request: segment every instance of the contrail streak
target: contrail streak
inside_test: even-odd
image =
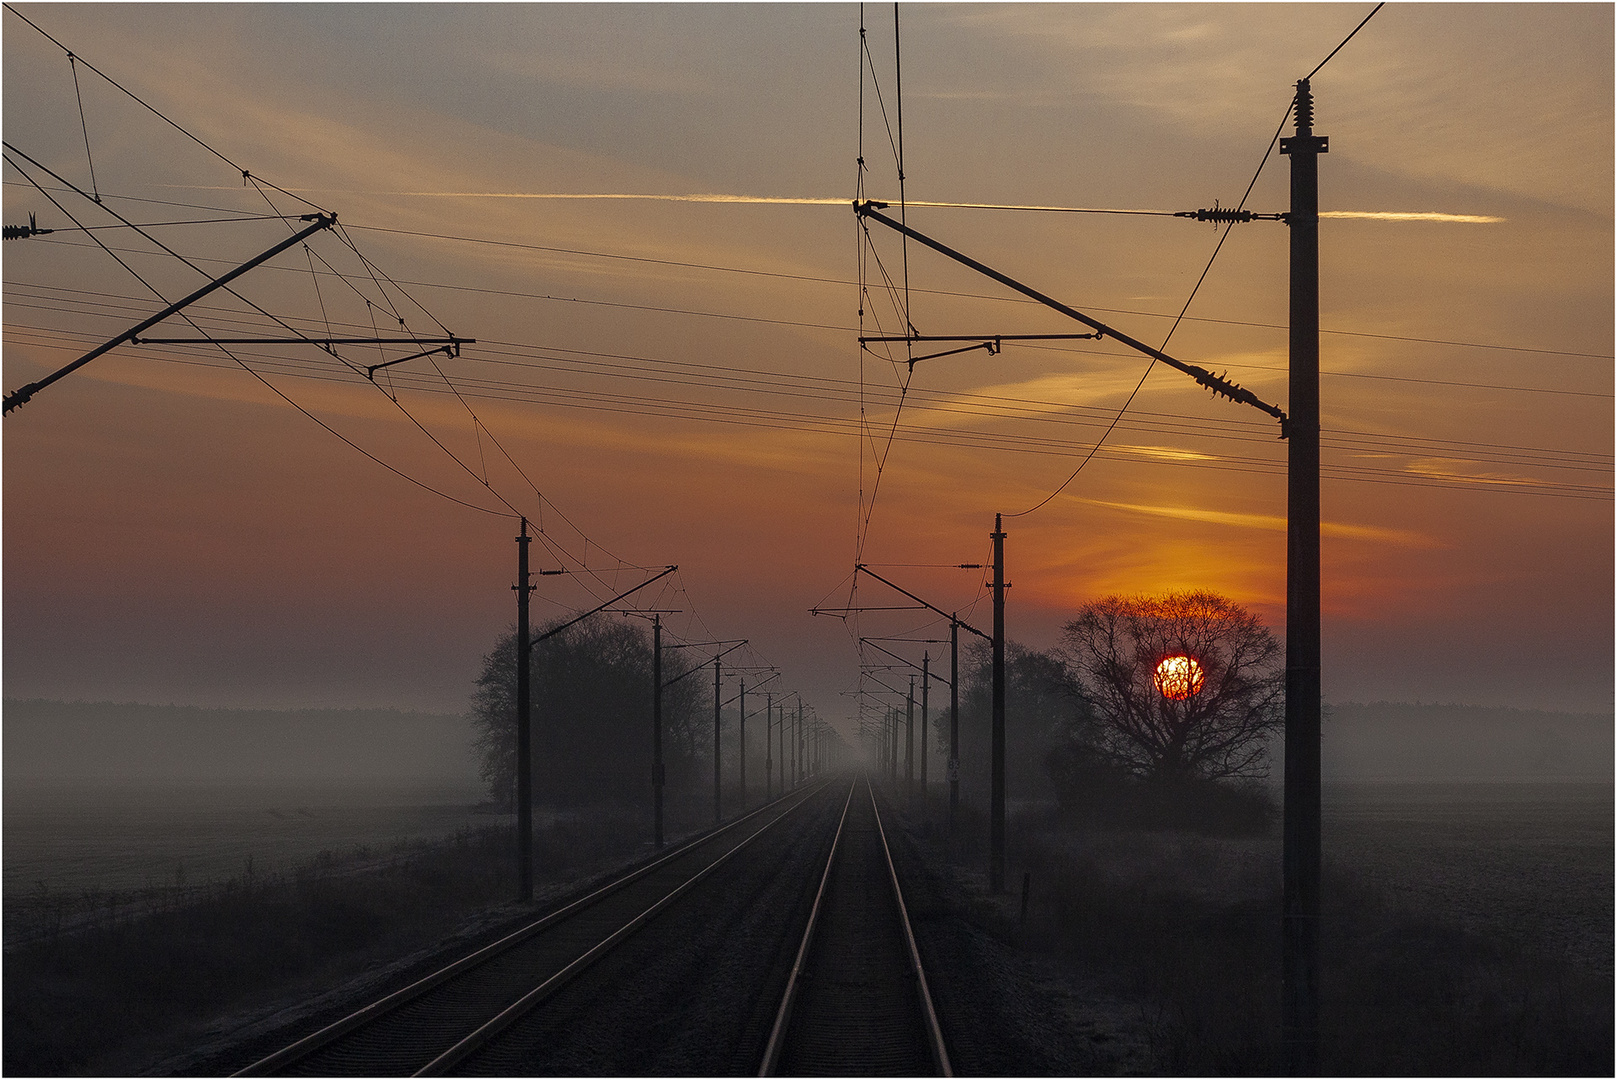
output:
[[[764,197],[727,194],[571,193],[472,192],[400,191],[374,193],[404,196],[432,197],[609,200],[642,200],[734,204],[767,204],[852,206],[853,200],[845,198],[801,197]],[[1172,212],[1160,210],[973,203],[909,200],[906,205],[913,207],[988,209],[1069,213],[1098,213],[1172,216]]]
[[[581,200],[641,200],[733,204],[831,205],[852,206],[852,200],[840,198],[764,197],[720,194],[580,193],[480,192],[400,191],[396,192],[376,192],[372,194],[424,197]]]
[[[1320,211],[1320,218],[1359,219],[1391,221],[1425,221],[1455,223],[1487,224],[1505,222],[1505,218],[1494,216],[1454,214],[1435,212],[1338,211]]]
[[[413,191],[378,193],[403,196],[432,197],[605,200],[643,200],[727,204],[851,206],[852,200],[844,198],[800,197],[767,197],[725,194],[570,193],[474,192],[446,192]],[[908,200],[906,205],[913,207],[979,209],[1065,213],[1091,213],[1157,216],[1174,216],[1174,212],[1162,210]],[[1390,221],[1423,221],[1478,224],[1499,223],[1505,221],[1502,217],[1431,212],[1350,211],[1321,211],[1321,218],[1360,219]]]
[[[811,197],[776,197],[713,193],[671,194],[645,193],[582,193],[462,191],[340,191],[314,188],[297,188],[288,191],[321,194],[357,194],[400,197],[490,199],[663,201],[692,203],[758,205],[852,206],[853,200],[845,198]],[[975,209],[1066,213],[1116,214],[1172,217],[1176,212],[1166,210],[910,200],[905,205],[912,207]],[[1503,217],[1432,212],[1353,211],[1320,211],[1321,218],[1484,224],[1504,222]],[[205,190],[235,190],[221,187]]]

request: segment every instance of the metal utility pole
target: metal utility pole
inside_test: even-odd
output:
[[[896,708],[889,708],[888,713],[888,759],[890,775],[890,781],[896,785],[898,756],[897,746],[898,740],[898,721],[899,715]]]
[[[1002,515],[996,514],[995,528],[991,536],[993,545],[992,728],[991,769],[991,831],[990,892],[997,893],[1004,891],[1005,871],[1005,705],[1004,540],[1006,535],[1002,527]]]
[[[929,735],[928,719],[929,657],[929,653],[924,651],[922,670],[920,765],[920,784],[924,809],[928,790],[928,768],[927,764]]]
[[[914,748],[915,736],[914,724],[915,718],[915,679],[911,674],[909,692],[906,699],[906,784],[907,798],[913,803],[915,772]]]
[[[1314,1075],[1320,1067],[1319,973],[1321,866],[1320,796],[1321,658],[1320,632],[1319,325],[1318,155],[1328,152],[1328,139],[1313,133],[1314,104],[1308,79],[1299,80],[1294,104],[1295,136],[1280,141],[1281,152],[1291,157],[1291,207],[1286,219],[1290,232],[1290,315],[1285,753],[1283,809],[1283,1037],[1285,1070],[1292,1075]]]
[[[801,782],[804,777],[803,744],[802,739],[803,705],[800,698],[797,710],[795,737],[795,758],[796,782]]]
[[[738,731],[739,753],[739,763],[738,767],[740,790],[740,810],[744,813],[747,805],[745,767],[746,748],[745,739],[746,698],[745,681],[743,678],[740,682],[739,701],[739,722]]]
[[[661,849],[664,843],[663,822],[664,770],[662,747],[662,640],[660,614],[655,614],[654,620],[653,680],[654,684],[653,711],[653,777],[654,799],[654,841],[656,849]]]
[[[720,696],[720,661],[716,655],[713,659],[713,826],[723,821],[723,797],[720,793],[718,767],[718,711],[724,698]]]
[[[771,798],[772,786],[772,777],[771,726],[773,722],[773,716],[772,693],[766,693],[766,716],[765,737],[764,741],[766,754],[766,782],[765,803]]]
[[[524,516],[519,544],[519,583],[512,588],[518,592],[517,667],[518,671],[517,768],[519,899],[532,900],[532,830],[531,819],[532,807],[529,692],[531,651],[540,643],[561,633],[677,570],[679,566],[673,565],[643,582],[535,638],[531,636],[528,620],[528,595],[534,587],[528,584],[527,523]],[[654,712],[660,708],[661,683],[654,692]],[[564,571],[541,571],[541,575],[560,573]]]
[[[949,811],[948,822],[950,834],[954,833],[959,800],[959,720],[958,633],[960,624],[956,614],[951,616],[951,677],[950,753],[947,768],[947,776],[949,787]]]
[[[518,543],[518,583],[512,587],[517,594],[517,657],[516,717],[517,737],[516,772],[518,871],[518,902],[527,902],[533,899],[531,734],[530,711],[531,706],[529,599],[534,586],[530,584],[528,549],[531,539],[528,535],[527,522],[523,516]]]
[[[964,629],[987,641],[993,641],[994,637],[959,619],[958,614],[945,612],[872,570],[863,564],[856,564],[856,572],[863,572],[918,603],[924,608],[950,620],[951,632],[951,742],[948,775],[950,786],[950,828],[953,829],[959,801],[959,758],[958,631]],[[1002,616],[1003,591],[996,587],[996,616]],[[962,564],[961,568],[980,568],[974,564]],[[1002,553],[1002,548],[996,539],[996,549]]]

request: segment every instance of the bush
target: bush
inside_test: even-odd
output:
[[[1119,768],[1112,759],[1087,744],[1071,743],[1051,749],[1045,763],[1062,809],[1070,820],[1091,824],[1148,829],[1181,829],[1208,835],[1260,835],[1269,831],[1276,809],[1266,788],[1254,782],[1220,781],[1189,777],[1141,777]]]

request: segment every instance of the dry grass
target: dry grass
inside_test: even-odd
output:
[[[1020,946],[1072,966],[1142,1005],[1165,1073],[1269,1075],[1278,1072],[1280,904],[1278,843],[1269,837],[1219,837],[1178,832],[1109,830],[1048,817],[1015,830],[1026,839],[1012,854],[1011,884],[1019,889],[1023,870],[1032,874],[1027,923],[1018,927],[1019,903],[982,903],[978,910]],[[1322,948],[1323,1071],[1331,1075],[1611,1075],[1613,1066],[1612,981],[1578,969],[1564,960],[1447,925],[1439,913],[1404,909],[1344,868],[1327,871]]]
[[[179,1050],[212,1020],[329,989],[369,969],[439,942],[458,922],[508,906],[515,887],[512,831],[495,827],[462,833],[448,841],[407,845],[387,852],[323,853],[287,874],[128,894],[93,893],[28,897],[33,934],[5,950],[3,1071],[8,1075],[128,1074]],[[597,813],[536,832],[536,881],[558,887],[640,854],[641,823]]]

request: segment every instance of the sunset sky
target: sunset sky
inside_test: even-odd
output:
[[[4,686],[6,696],[262,707],[358,706],[464,710],[481,656],[514,618],[515,510],[545,528],[534,567],[590,571],[537,579],[536,621],[588,607],[672,563],[680,573],[636,598],[661,608],[675,639],[744,638],[827,718],[849,726],[858,635],[947,637],[918,612],[865,613],[855,626],[808,610],[848,605],[856,544],[879,572],[987,627],[981,572],[937,565],[986,562],[994,513],[1025,512],[1060,486],[1121,410],[1149,363],[1113,340],[1017,343],[918,363],[894,426],[903,365],[859,351],[861,274],[870,284],[865,334],[902,327],[879,270],[908,283],[909,320],[921,334],[1063,334],[1084,329],[874,225],[867,247],[851,211],[862,153],[865,196],[896,204],[899,111],[909,224],[1152,345],[1161,345],[1222,236],[1215,226],[1168,217],[924,206],[941,203],[1174,211],[1240,203],[1300,79],[1321,62],[1373,5],[903,5],[899,88],[891,6],[868,6],[865,63],[857,5],[20,5],[3,15],[5,221],[57,231],[4,244],[4,389],[14,391],[139,321],[173,299],[290,235],[276,215],[336,210],[341,224],[240,279],[241,294],[305,334],[351,336],[448,331],[479,343],[365,376],[356,370],[418,349],[233,346],[262,382],[215,348],[124,344],[4,418]],[[1613,701],[1613,8],[1609,5],[1388,5],[1315,78],[1322,211],[1321,236],[1325,694],[1328,701],[1400,700],[1609,712]],[[1278,634],[1285,618],[1285,447],[1272,420],[1157,364],[1092,462],[1037,512],[1007,519],[1010,637],[1047,648],[1079,605],[1109,593],[1211,588],[1254,608]],[[1235,226],[1166,349],[1286,406],[1287,234],[1273,221]],[[219,292],[190,311],[213,336],[287,335],[244,302]],[[1272,154],[1245,205],[1264,214],[1287,209],[1289,159]],[[151,229],[194,269],[124,228],[77,231],[30,177],[85,226],[211,220]],[[895,606],[902,598],[864,580],[854,603]],[[153,113],[84,67],[64,47],[142,99]],[[197,336],[177,317],[151,336]],[[43,170],[104,197],[99,208]]]

